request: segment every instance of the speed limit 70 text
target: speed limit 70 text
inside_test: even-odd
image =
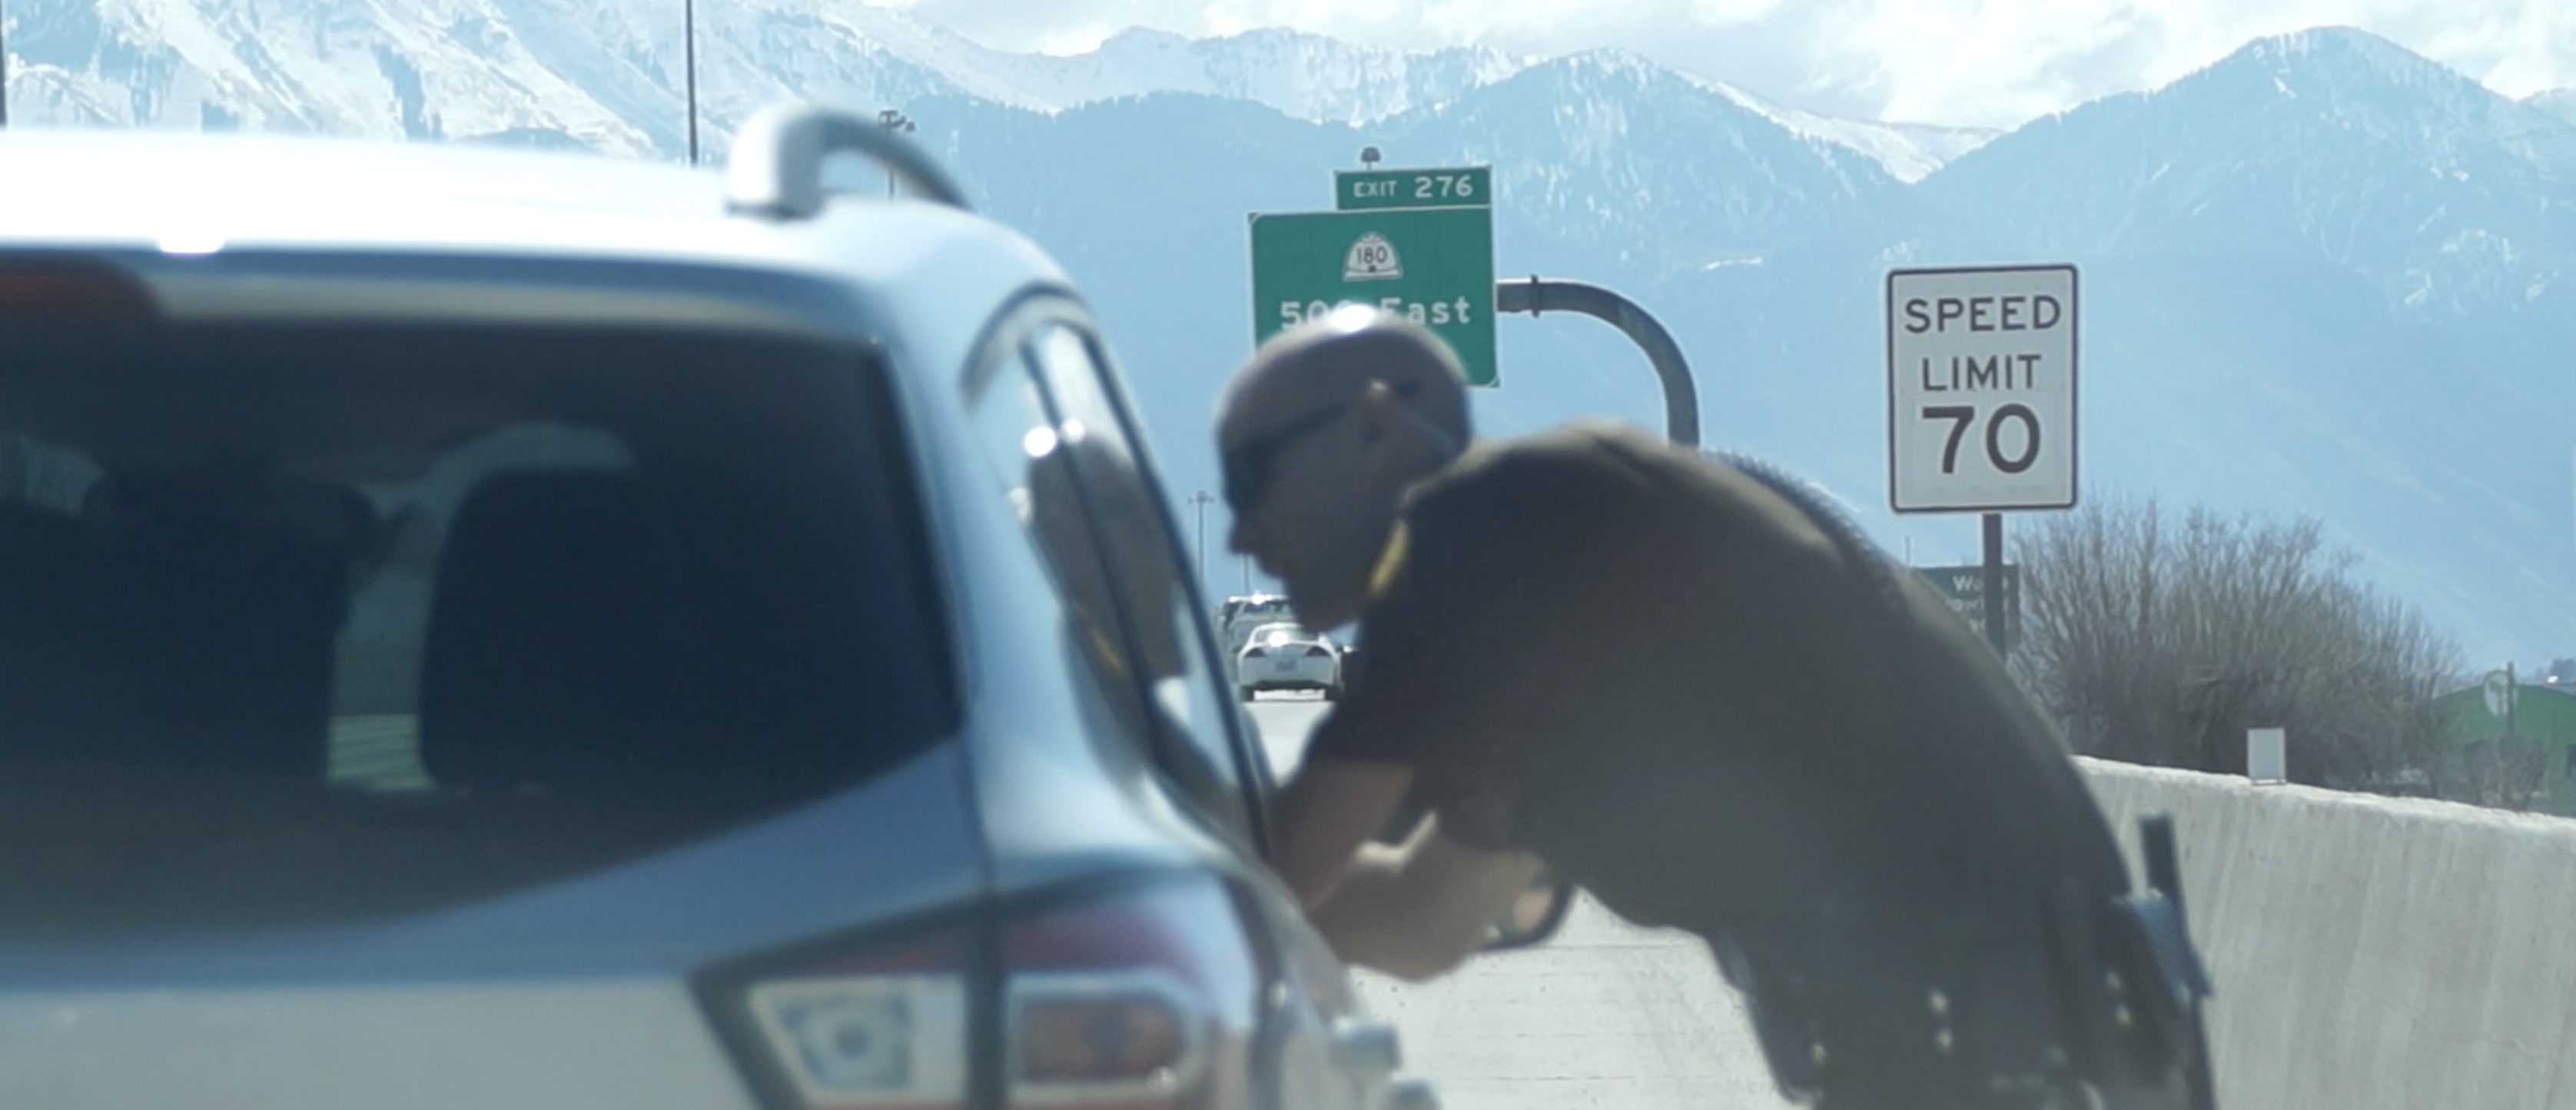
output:
[[[2007,402],[1988,409],[1976,404],[1933,404],[1920,407],[1921,419],[1949,422],[1941,456],[1940,473],[1956,473],[1960,449],[1974,431],[1990,465],[2001,474],[2023,474],[2038,460],[2042,444],[2041,420],[2033,409],[2019,402]],[[1911,298],[1902,304],[1903,330],[1914,335],[1948,332],[2034,332],[2055,330],[2065,319],[2063,302],[2047,293],[1986,296]],[[1969,393],[2036,389],[2045,356],[2036,352],[1991,352],[1982,354],[1954,354],[1939,362],[1929,355],[1918,358],[1918,386],[1923,393]]]

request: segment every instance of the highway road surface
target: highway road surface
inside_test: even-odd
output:
[[[1436,1081],[1446,1110],[1776,1110],[1789,1106],[1772,1085],[1739,1000],[1720,978],[1704,948],[1686,933],[1633,928],[1585,899],[1556,938],[1540,948],[1475,957],[1466,967],[1430,984],[1410,984],[1362,971],[1358,984],[1371,1009],[1401,1029],[1406,1071]],[[1313,694],[1265,695],[1246,707],[1285,782],[1312,726],[1331,706]]]

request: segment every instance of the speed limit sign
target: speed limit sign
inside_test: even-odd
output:
[[[2071,508],[2076,500],[2077,273],[2073,265],[1893,270],[1887,277],[1886,322],[1889,363],[1889,456],[1891,505],[1896,512],[1979,512]]]

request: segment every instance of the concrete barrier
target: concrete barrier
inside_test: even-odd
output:
[[[2087,776],[2135,861],[2137,817],[2160,812],[2174,815],[2190,923],[2220,991],[2208,1008],[2221,1105],[2229,1110],[2453,1110],[2576,1110],[2576,820],[2519,815],[2449,803],[2346,794],[2295,786],[2253,786],[2242,779],[2084,760]],[[1453,976],[1420,986],[1364,975],[1362,994],[1404,1032],[1408,1070],[1437,1079],[1449,1110],[1774,1110],[1785,1105],[1772,1091],[1740,1003],[1692,937],[1634,928],[1586,902],[1548,948],[1478,958]]]
[[[2296,786],[2255,786],[2240,778],[2086,761],[2085,772],[2134,857],[2138,816],[2173,813],[2192,930],[2218,986],[2208,1010],[2221,1106],[2251,1108],[2576,1110],[2576,821],[2503,812],[2444,802],[2350,794]]]

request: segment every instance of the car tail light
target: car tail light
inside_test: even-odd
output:
[[[1304,653],[1309,657],[1329,657],[1331,653],[1329,650],[1321,646],[1310,645]]]
[[[1248,927],[1232,897],[1213,879],[1168,882],[1017,919],[1003,930],[1002,953],[1006,976],[1006,1100],[1011,1107],[1171,1108],[1241,1110],[1250,1091],[1250,1045],[1261,976],[1248,941]]]
[[[132,274],[103,260],[77,255],[0,255],[0,316],[15,318],[74,319],[149,319],[160,315],[154,295]]]
[[[760,977],[741,989],[739,1003],[746,1014],[759,1059],[777,1091],[772,1100],[803,1108],[940,1108],[962,1106],[968,1091],[969,995],[962,948],[954,939],[943,938],[860,957],[819,961],[795,973]]]
[[[1071,900],[1056,899],[1004,916],[997,931],[965,924],[930,939],[838,958],[810,958],[715,985],[714,1007],[736,1014],[734,1043],[770,1103],[795,1110],[950,1110],[979,1102],[978,1091],[991,1090],[1012,1110],[1249,1110],[1251,1039],[1261,976],[1234,898],[1212,878],[1176,878]],[[976,1079],[977,1060],[990,1061],[986,1084]],[[998,958],[970,959],[980,949]]]

